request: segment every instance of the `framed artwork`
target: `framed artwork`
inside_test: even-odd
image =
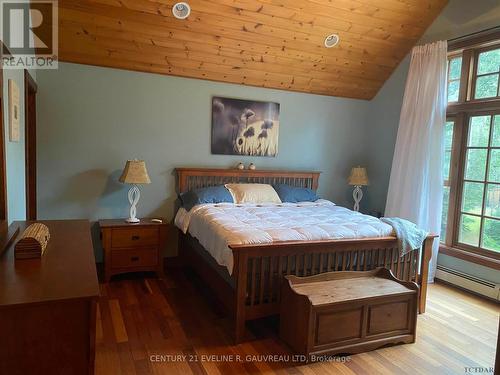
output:
[[[20,99],[19,88],[15,81],[9,78],[8,83],[8,97],[9,119],[9,141],[14,142],[20,142]]]
[[[212,102],[212,127],[211,150],[212,154],[262,156],[275,157],[278,152],[279,120],[280,103],[236,99],[217,97],[213,97]]]

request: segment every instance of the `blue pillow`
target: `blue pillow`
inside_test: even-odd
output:
[[[208,203],[217,203],[226,202],[233,203],[233,198],[229,191],[222,185],[217,186],[202,188],[189,191],[180,195],[180,199],[184,208],[189,211],[195,206],[199,204]]]
[[[312,189],[296,187],[284,184],[277,184],[273,186],[280,198],[282,202],[286,202],[293,203],[309,201],[309,202],[313,202],[319,199],[315,191],[311,190]]]

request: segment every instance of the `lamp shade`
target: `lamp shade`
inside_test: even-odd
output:
[[[121,176],[119,179],[120,182],[130,184],[147,184],[151,183],[146,167],[145,162],[140,160],[127,160],[125,167]]]
[[[366,168],[357,166],[359,167],[353,167],[351,170],[350,177],[349,175],[348,181],[349,185],[360,186],[365,186],[369,184],[368,176],[367,175]]]

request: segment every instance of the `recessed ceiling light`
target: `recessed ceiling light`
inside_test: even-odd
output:
[[[338,35],[336,34],[330,34],[332,35],[328,35],[325,39],[324,44],[326,48],[331,48],[335,46],[339,43],[340,39]]]
[[[178,19],[185,19],[190,15],[191,9],[189,5],[185,2],[179,2],[175,4],[174,4],[172,8],[172,12],[174,16]]]

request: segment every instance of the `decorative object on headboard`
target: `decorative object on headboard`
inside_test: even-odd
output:
[[[119,180],[120,182],[133,185],[128,194],[128,198],[130,203],[130,215],[126,222],[133,223],[137,223],[141,221],[136,217],[137,210],[135,209],[140,198],[140,190],[137,184],[147,184],[151,183],[146,167],[145,162],[140,160],[128,160],[121,176]]]
[[[367,186],[369,183],[366,168],[358,166],[359,167],[353,167],[349,176],[348,181],[349,185],[353,185],[354,187],[353,193],[354,205],[354,211],[359,211],[359,204],[363,196],[363,192],[362,191],[361,186]]]
[[[279,118],[280,103],[214,97],[212,101],[212,135],[211,148],[212,154],[267,156],[275,157],[278,152]]]
[[[256,170],[256,167],[254,163],[250,163],[248,167],[249,170]]]
[[[237,165],[237,169],[240,170],[246,169],[245,168],[245,167],[243,163],[241,162]]]
[[[21,234],[19,241],[15,244],[15,259],[21,259],[40,258],[44,253],[50,238],[49,228],[45,224],[39,223],[33,223]]]

